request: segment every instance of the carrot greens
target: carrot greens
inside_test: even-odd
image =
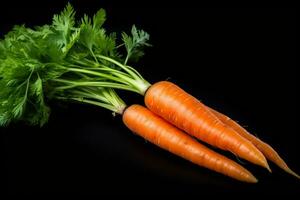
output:
[[[76,24],[75,11],[69,3],[61,13],[53,17],[52,24],[29,28],[24,25],[14,27],[0,42],[0,125],[6,125],[13,121],[22,120],[34,124],[44,125],[49,117],[50,109],[46,102],[50,99],[69,100],[82,102],[97,105],[121,114],[125,106],[123,102],[111,88],[127,90],[143,94],[150,85],[136,70],[126,64],[129,60],[135,61],[143,55],[143,47],[148,46],[149,35],[133,26],[130,35],[121,33],[122,40],[121,44],[117,44],[117,33],[108,34],[103,27],[106,17],[106,12],[102,8],[92,17],[85,15]],[[122,49],[126,50],[126,54],[122,56]]]

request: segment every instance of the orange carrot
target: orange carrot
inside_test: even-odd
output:
[[[236,179],[242,181],[253,183],[257,182],[257,180],[251,173],[241,166],[229,159],[213,151],[201,144],[191,137],[175,127],[170,124],[161,118],[154,114],[146,108],[139,105],[132,105],[125,110],[123,114],[123,121],[126,126],[132,131],[149,141],[166,150],[192,162],[196,164],[218,172]]]
[[[273,162],[285,171],[298,178],[300,178],[300,176],[290,169],[284,161],[272,147],[258,138],[251,134],[244,128],[241,126],[236,122],[227,116],[211,108],[206,107],[210,109],[213,114],[217,117],[225,124],[233,129],[237,132],[242,136],[252,142],[265,156],[265,157]]]
[[[165,81],[161,81],[151,86],[147,91],[145,95],[145,103],[150,110],[163,118],[177,127],[183,130],[189,134],[205,142],[222,149],[230,151],[238,156],[251,162],[269,169],[267,162],[263,154],[249,141],[230,128],[229,128],[223,123],[202,103],[171,82]]]

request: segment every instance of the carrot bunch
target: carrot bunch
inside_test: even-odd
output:
[[[266,158],[273,162],[287,172],[300,179],[300,176],[291,170],[284,161],[272,147],[251,134],[236,122],[225,115],[213,109],[208,107],[192,96],[187,93],[171,82],[163,81],[150,86],[145,95],[145,103],[148,109],[163,119],[158,118],[153,114],[146,114],[146,109],[136,106],[126,110],[123,116],[123,120],[130,129],[150,141],[180,156],[197,164],[230,176],[236,179],[248,182],[257,182],[254,176],[239,165],[233,164],[227,159],[209,150],[202,145],[186,135],[190,135],[200,140],[224,150],[229,151],[253,163],[266,168],[271,172],[268,164]],[[164,129],[173,130],[171,134]],[[185,131],[179,136],[179,130]]]
[[[266,158],[273,162],[285,171],[298,178],[300,178],[300,176],[291,170],[284,161],[272,147],[258,138],[251,134],[239,124],[225,115],[213,109],[208,107],[192,96],[187,93],[177,86],[170,82],[162,81],[164,82],[159,82],[150,87],[145,96],[145,102],[148,108],[153,112],[165,119],[172,124],[200,140],[222,149],[229,151],[253,163],[264,167],[271,171],[267,162]]]
[[[105,12],[102,8],[90,19],[86,14],[76,25],[75,12],[69,3],[66,8],[58,15],[54,15],[52,24],[31,29],[24,26],[17,26],[0,41],[0,87],[4,88],[0,92],[0,125],[7,125],[11,122],[21,120],[34,125],[38,124],[42,126],[48,120],[50,109],[47,104],[47,100],[68,101],[77,102],[95,105],[104,108],[121,115],[124,123],[127,127],[141,137],[166,150],[196,164],[245,182],[256,183],[257,179],[245,168],[233,161],[201,144],[198,140],[234,154],[252,163],[263,167],[271,171],[267,159],[273,162],[287,172],[300,179],[299,175],[292,171],[272,147],[249,133],[237,123],[226,116],[208,107],[176,85],[167,81],[163,81],[152,84],[145,80],[139,72],[127,64],[143,55],[142,47],[148,46],[149,34],[132,26],[131,35],[122,32],[122,44],[117,44],[116,34],[107,34],[102,26],[106,18]],[[135,105],[127,106],[114,90],[126,90],[143,95],[146,107]],[[125,47],[127,54],[123,57],[118,51],[120,47]]]

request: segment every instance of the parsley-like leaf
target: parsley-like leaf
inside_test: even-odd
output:
[[[135,25],[133,25],[131,31],[131,36],[127,35],[124,31],[122,34],[122,38],[127,51],[127,55],[125,59],[124,64],[126,64],[127,63],[129,59],[136,61],[137,60],[144,55],[143,48],[143,47],[147,46],[151,46],[148,42],[150,36],[149,35],[149,34],[142,30],[138,30]]]

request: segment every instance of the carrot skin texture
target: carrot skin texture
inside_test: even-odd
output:
[[[154,144],[170,152],[194,163],[198,165],[215,171],[244,182],[255,183],[258,181],[251,173],[241,166],[233,161],[211,150],[198,142],[190,136],[167,122],[144,107],[139,105],[132,105],[125,110],[123,114],[123,122],[133,132]]]
[[[225,124],[236,131],[237,132],[242,136],[250,141],[264,154],[266,158],[273,162],[278,166],[288,173],[300,179],[300,176],[290,169],[286,163],[285,162],[273,148],[268,144],[251,134],[244,128],[237,123],[237,122],[233,120],[229,117],[211,108],[206,107],[210,109],[213,114],[217,117]]]
[[[262,166],[268,169],[269,168],[266,160],[263,154],[249,141],[228,127],[212,114],[210,110],[198,100],[171,82],[166,81],[162,81],[154,84],[148,89],[145,95],[145,103],[149,110],[160,116],[175,126],[200,140],[224,150],[230,151],[236,155],[258,165]]]

